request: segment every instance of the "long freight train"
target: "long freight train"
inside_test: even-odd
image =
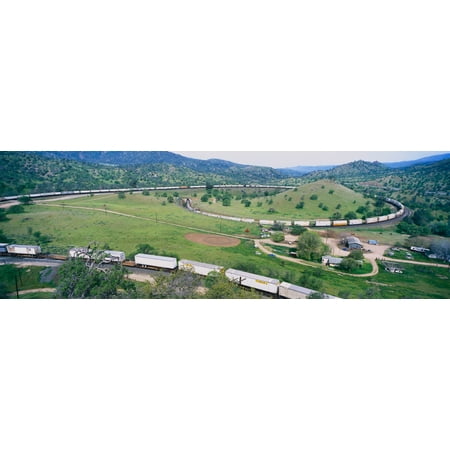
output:
[[[397,208],[397,212],[387,215],[363,219],[339,220],[320,219],[312,220],[289,220],[281,221],[288,225],[296,225],[312,227],[333,227],[361,225],[385,222],[404,216],[406,211],[405,207],[397,200],[386,198],[385,202],[389,203]],[[26,196],[32,199],[37,199],[53,197],[79,195],[83,195],[137,191],[183,190],[184,189],[202,189],[206,187],[205,185],[197,185],[193,186],[167,186],[163,187],[131,188],[103,189],[97,190],[78,190],[30,194]],[[274,225],[276,220],[263,220],[235,217],[205,212],[192,208],[190,199],[187,199],[186,206],[190,211],[216,218],[248,223],[258,223],[261,225]],[[278,188],[291,189],[296,186],[285,186],[267,185],[245,184],[237,185],[214,185],[215,188],[225,189],[230,188]],[[0,202],[13,201],[17,200],[23,196],[6,196],[0,198]]]
[[[106,250],[95,252],[86,247],[69,249],[69,258],[81,258],[86,259],[97,258],[104,263],[115,263],[130,267],[172,271],[177,270],[189,271],[206,277],[212,272],[219,272],[223,271],[228,279],[244,287],[252,288],[265,294],[290,299],[305,299],[318,292],[304,287],[295,285],[275,279],[256,274],[241,271],[230,268],[226,270],[221,266],[201,262],[158,255],[142,254],[136,254],[133,261],[126,261],[124,252],[120,251]],[[0,248],[0,256],[41,257],[41,247],[34,245],[21,245],[1,243]],[[48,257],[56,257],[56,259],[67,259],[61,255],[44,255]],[[338,298],[326,294],[322,294],[324,298],[333,299]]]

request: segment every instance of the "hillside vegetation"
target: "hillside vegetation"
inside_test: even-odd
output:
[[[257,190],[246,189],[236,190],[220,190],[216,189],[194,198],[194,206],[205,211],[240,217],[279,219],[306,219],[331,218],[338,219],[343,218],[350,213],[354,213],[354,217],[360,217],[381,211],[374,211],[375,206],[372,200],[366,198],[360,193],[355,192],[344,186],[329,180],[324,180],[307,184],[272,195],[265,189]]]
[[[40,152],[0,152],[0,164],[2,168],[2,179],[0,183],[0,195],[12,195],[69,190],[120,188],[151,187],[169,185],[195,185],[209,183],[224,184],[271,183],[289,183],[278,171],[269,168],[239,165],[216,160],[216,163],[201,162],[196,165],[189,163],[189,158],[180,157],[184,163],[174,163],[170,157],[167,162],[160,162],[165,158],[157,157],[155,163],[140,163],[139,152],[125,152],[135,154],[135,164],[125,166],[100,164],[91,162],[83,162],[75,158],[70,159],[58,157]],[[96,158],[85,158],[90,161]],[[130,156],[129,163],[134,161]]]

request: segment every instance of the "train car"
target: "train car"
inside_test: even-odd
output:
[[[143,254],[141,253],[136,255],[134,259],[137,266],[144,267],[156,268],[169,269],[177,269],[177,259],[172,257],[168,257],[155,255]]]
[[[10,245],[7,243],[0,243],[0,256],[7,256],[8,254],[7,246]]]
[[[224,268],[221,266],[205,263],[183,259],[178,262],[178,268],[181,270],[190,271],[197,274],[205,276],[209,275],[212,272],[220,272]]]
[[[349,223],[349,225],[360,225],[364,223],[364,220],[362,219],[352,219],[348,221]]]
[[[378,217],[369,217],[371,218],[367,218],[366,221],[367,224],[376,223],[378,222]]]
[[[273,294],[277,294],[280,282],[279,280],[270,278],[255,274],[245,272],[233,269],[228,269],[225,273],[226,277],[230,280],[239,284],[246,287],[257,289],[257,290]]]
[[[126,260],[125,259],[125,253],[122,251],[117,251],[105,250],[101,252],[104,253],[103,262],[108,263],[121,263]]]
[[[8,254],[12,255],[25,256],[37,256],[41,254],[41,247],[36,245],[26,245],[10,244],[12,245],[7,245],[6,249],[7,247]]]
[[[86,247],[77,247],[69,250],[69,257],[73,258],[77,258],[90,259],[92,250]]]
[[[285,282],[281,282],[279,286],[279,296],[289,299],[304,299],[308,298],[312,294],[316,292],[316,291],[300,286],[294,285],[290,283]]]
[[[278,221],[277,222],[285,226],[292,226],[292,220],[280,220]]]
[[[305,227],[309,227],[310,225],[310,221],[306,221],[296,220],[298,221],[294,221],[293,224],[296,225]]]
[[[342,226],[346,226],[348,225],[348,221],[346,220],[335,220],[332,222],[332,226],[335,227]]]
[[[387,216],[388,217],[388,221],[389,220],[395,219],[396,215],[395,213],[392,213]]]
[[[315,226],[318,227],[330,227],[332,224],[331,220],[316,220],[315,222]]]
[[[259,220],[259,224],[262,225],[271,225],[271,226],[275,224],[274,220]]]
[[[388,217],[388,215],[383,215],[385,216],[379,216],[378,218],[378,222],[383,222],[389,220]]]

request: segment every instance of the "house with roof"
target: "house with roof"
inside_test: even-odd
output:
[[[351,250],[360,249],[364,248],[360,240],[355,236],[349,236],[344,239],[346,247]]]
[[[340,265],[343,260],[343,258],[331,256],[329,255],[324,255],[326,256],[322,256],[322,264],[332,267],[334,267]]]

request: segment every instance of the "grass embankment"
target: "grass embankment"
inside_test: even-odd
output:
[[[261,197],[249,198],[251,205],[247,208],[239,200],[233,199],[230,206],[223,206],[221,202],[201,202],[201,194],[194,199],[194,205],[204,211],[240,217],[245,217],[259,219],[286,219],[309,220],[322,218],[327,219],[334,213],[340,212],[343,217],[347,212],[354,211],[360,206],[364,206],[368,200],[371,207],[373,207],[373,202],[363,197],[363,195],[331,181],[324,180],[300,186],[294,189],[290,189],[273,196],[264,196],[264,188],[260,193]],[[303,201],[303,207],[299,209],[295,207]],[[316,194],[317,199],[310,199]],[[272,208],[276,212],[269,212]]]

